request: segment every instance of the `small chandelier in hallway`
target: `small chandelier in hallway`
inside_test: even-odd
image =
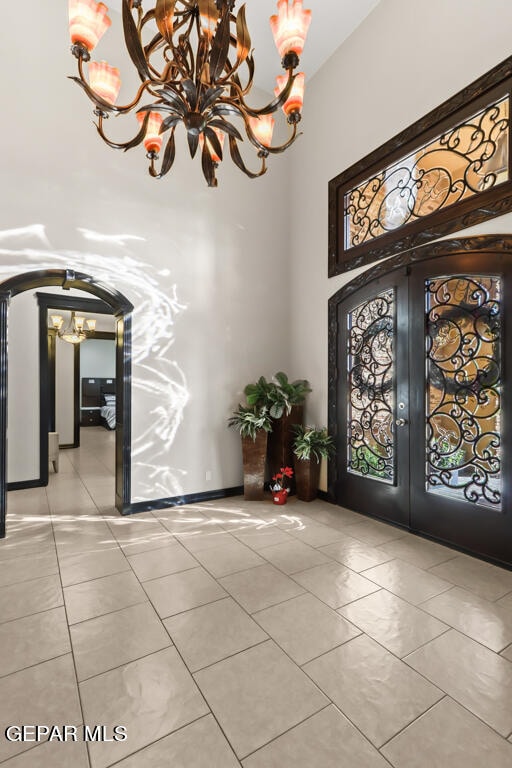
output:
[[[255,65],[251,49],[251,40],[245,17],[245,3],[235,15],[235,0],[156,0],[148,10],[143,11],[143,0],[121,0],[125,45],[141,82],[132,100],[124,106],[116,104],[121,84],[119,70],[105,62],[90,61],[87,78],[84,67],[97,43],[111,24],[107,6],[95,0],[68,0],[72,51],[78,62],[78,77],[73,78],[84,90],[95,106],[98,133],[110,147],[127,150],[144,143],[150,163],[149,174],[157,179],[169,172],[175,159],[175,131],[179,124],[184,125],[191,157],[200,149],[203,174],[210,188],[217,186],[215,171],[223,157],[223,143],[227,136],[232,162],[252,179],[266,172],[266,159],[270,153],[281,153],[294,142],[301,116],[304,88],[304,73],[296,73],[311,18],[311,11],[302,9],[302,0],[278,0],[278,13],[269,20],[286,75],[277,77],[274,99],[260,109],[250,107],[245,100],[252,87]],[[139,125],[134,122],[135,137],[123,143],[115,143],[104,133],[104,121],[111,114],[126,114],[135,111]],[[284,143],[272,147],[273,115],[280,106],[290,126],[290,136]],[[261,161],[258,171],[248,170],[237,143],[243,141],[243,131]],[[165,138],[166,143],[160,168],[155,167]]]
[[[69,321],[65,326],[64,319],[61,315],[51,315],[51,328],[57,331],[58,336],[65,341],[72,344],[79,344],[94,334],[96,326],[96,319],[90,318],[85,318],[82,316],[77,316],[73,310]]]

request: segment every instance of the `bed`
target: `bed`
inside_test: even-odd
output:
[[[116,394],[111,392],[103,392],[102,390],[101,397],[102,403],[100,413],[103,425],[108,429],[112,430],[115,429],[116,423]]]

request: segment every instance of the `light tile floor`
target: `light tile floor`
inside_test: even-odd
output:
[[[233,498],[122,518],[106,502],[109,481],[113,498],[113,434],[99,428],[82,429],[82,448],[61,453],[60,474],[51,476],[48,488],[9,493],[8,536],[0,544],[0,765],[10,768],[168,768],[427,768],[509,768],[512,764],[512,573],[322,501],[305,504],[291,499],[285,508]],[[78,741],[9,742],[4,736],[7,725],[76,725]],[[104,726],[105,741],[82,743],[82,725]],[[112,741],[113,727],[121,725],[128,731],[126,741]]]

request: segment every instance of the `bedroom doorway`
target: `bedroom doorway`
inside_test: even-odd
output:
[[[47,432],[58,432],[60,448],[79,448],[81,427],[101,424],[101,409],[104,393],[115,393],[117,380],[115,355],[116,323],[112,308],[102,300],[37,292],[35,295],[39,311],[39,329],[40,443],[45,441]],[[69,323],[71,312],[96,319],[96,328],[92,337],[78,344],[66,344],[57,339],[57,331],[51,327],[51,316],[58,313],[63,319],[63,328]],[[97,355],[92,354],[91,347],[100,347]],[[115,429],[115,409],[112,423],[109,428]],[[93,379],[93,383],[90,387],[84,379]],[[43,459],[41,455],[41,473],[44,473]],[[108,347],[108,355],[102,346]],[[99,360],[94,364],[95,356]]]
[[[9,299],[25,291],[50,286],[66,289],[76,289],[92,294],[114,316],[116,325],[116,358],[115,363],[116,379],[119,384],[116,395],[117,400],[115,434],[115,506],[121,514],[128,514],[130,506],[131,450],[131,313],[134,307],[121,293],[97,281],[91,276],[69,270],[39,270],[16,276],[0,284],[0,538],[5,536],[6,497],[7,485],[7,385],[8,363],[7,333]],[[48,481],[48,438],[49,426],[48,409],[45,419],[41,418],[40,461],[41,478],[38,484],[46,485]],[[40,348],[48,354],[47,321],[39,327]],[[45,402],[48,403],[48,377],[43,377],[45,381],[42,388],[45,396]]]
[[[331,352],[337,361],[331,370],[331,428],[337,436],[337,454],[330,476],[330,495],[337,504],[374,516],[503,564],[512,565],[512,516],[511,489],[508,471],[512,420],[509,390],[504,386],[512,334],[512,269],[503,248],[469,252],[448,241],[435,249],[428,246],[411,255],[410,265],[375,269],[343,288],[331,301]]]

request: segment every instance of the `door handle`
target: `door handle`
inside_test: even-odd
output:
[[[402,417],[397,419],[396,420],[395,422],[396,426],[401,427],[405,426],[407,423],[407,419],[406,419]]]

